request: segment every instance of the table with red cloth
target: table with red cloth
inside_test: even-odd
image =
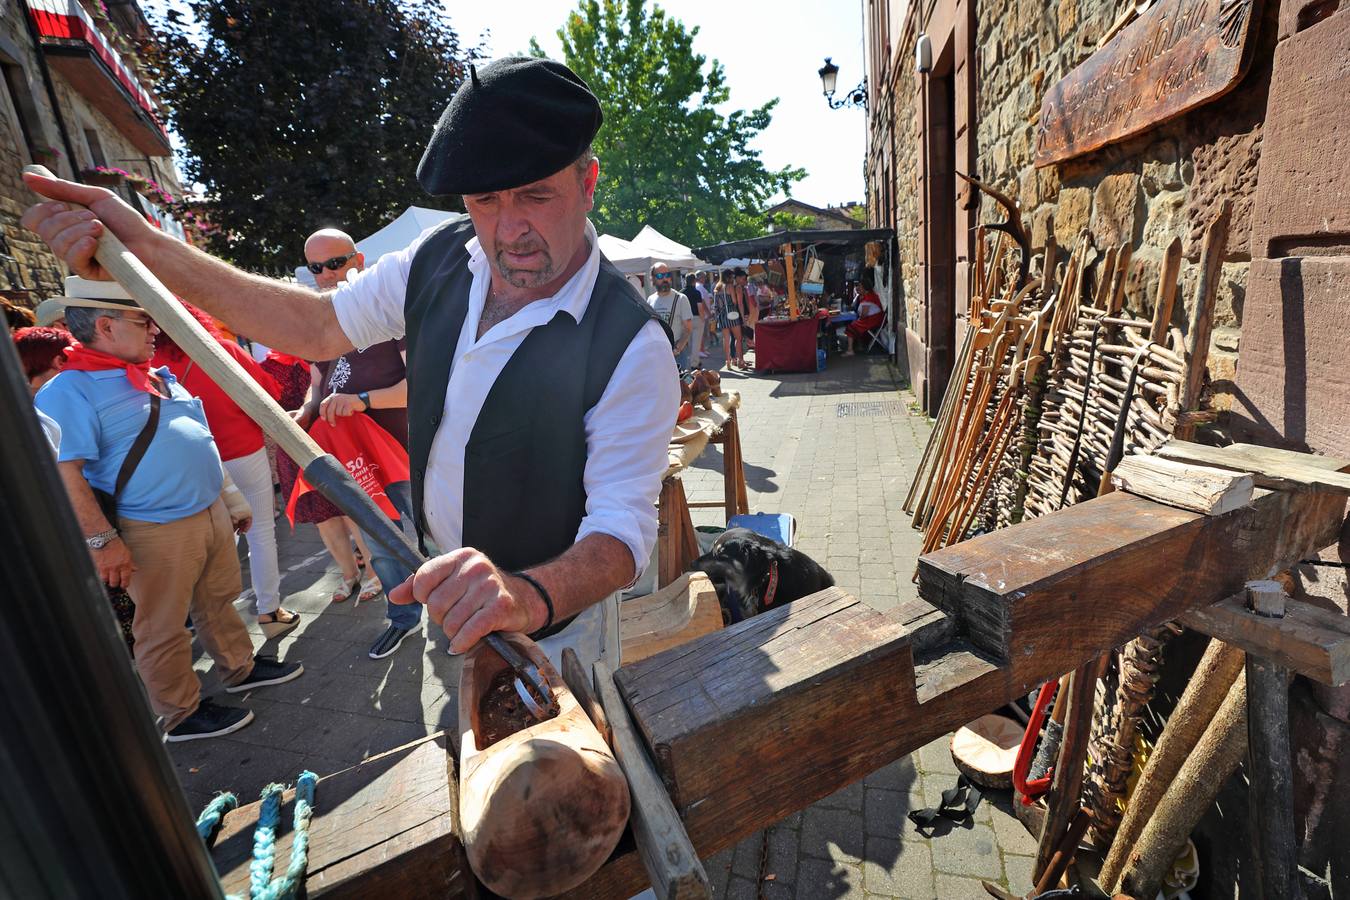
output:
[[[760,372],[815,372],[817,368],[817,338],[818,326],[816,317],[801,317],[795,320],[778,318],[760,319],[755,328],[755,371]]]

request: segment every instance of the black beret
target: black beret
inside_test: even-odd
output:
[[[549,177],[576,160],[591,143],[603,120],[599,102],[582,79],[561,62],[537,58],[511,57],[497,60],[477,71],[470,65],[470,77],[460,86],[440,119],[417,169],[417,176],[422,188],[432,195],[475,194],[519,187]]]

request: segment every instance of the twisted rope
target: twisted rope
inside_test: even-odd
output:
[[[281,877],[273,879],[276,832],[285,785],[272,783],[263,788],[257,826],[254,833],[253,856],[250,866],[249,900],[292,900],[301,884],[308,860],[309,837],[317,775],[310,771],[303,771],[297,780],[296,786],[291,855],[286,871]],[[227,793],[214,798],[198,818],[197,831],[208,845],[224,814],[238,805],[235,796]],[[232,894],[226,900],[243,900]]]
[[[225,813],[237,808],[238,802],[234,793],[224,792],[215,797],[200,814],[196,822],[196,828],[200,837],[206,844],[208,848],[212,845],[216,831]]]

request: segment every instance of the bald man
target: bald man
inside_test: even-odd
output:
[[[340,417],[366,413],[407,449],[408,435],[406,355],[404,338],[375,344],[363,350],[353,350],[336,359],[317,364],[319,378],[312,383],[309,398],[296,420],[306,429],[320,415],[331,423]],[[306,264],[320,290],[327,291],[356,277],[365,267],[365,259],[348,233],[327,227],[311,234],[304,244]],[[388,604],[389,622],[370,648],[369,657],[378,660],[391,655],[407,636],[415,632],[421,623],[421,604],[394,605]],[[369,562],[387,590],[404,582],[411,573],[367,534],[366,541],[373,556]],[[403,527],[411,533],[412,509],[410,482],[404,481],[389,486],[386,492],[399,513]],[[325,542],[349,539],[339,517],[320,525],[321,532],[328,525],[334,534],[324,534]]]

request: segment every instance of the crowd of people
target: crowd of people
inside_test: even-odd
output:
[[[407,579],[409,572],[320,493],[296,490],[301,470],[203,369],[116,284],[66,278],[66,296],[46,300],[34,313],[17,307],[6,315],[39,417],[127,646],[168,742],[228,735],[251,722],[253,712],[204,697],[192,665],[192,635],[215,662],[228,694],[287,682],[303,674],[303,664],[254,653],[252,640],[234,604],[243,592],[237,539],[246,541],[256,624],[267,639],[281,636],[300,624],[300,614],[283,607],[275,521],[286,506],[294,523],[314,523],[342,575],[331,602],[371,600]],[[402,470],[407,469],[407,385],[403,341],[388,341],[329,360],[311,361],[239,341],[210,316],[189,306],[188,310],[225,352],[305,429],[321,421],[335,427],[355,416],[367,417],[402,454]],[[364,269],[364,258],[346,233],[325,228],[305,242],[306,263],[321,290],[331,288]],[[371,659],[389,657],[420,624],[421,604],[388,605],[389,620],[368,651]],[[411,517],[410,484],[406,475],[379,488],[403,528]]]
[[[681,371],[702,368],[702,361],[711,355],[707,347],[715,347],[719,336],[723,355],[723,365],[731,369],[749,370],[744,353],[754,348],[754,330],[759,318],[772,310],[774,296],[764,279],[751,280],[745,270],[740,268],[685,274],[682,288],[678,288],[680,275],[659,262],[649,272],[650,284],[655,289],[646,300],[671,331],[677,364]]]

